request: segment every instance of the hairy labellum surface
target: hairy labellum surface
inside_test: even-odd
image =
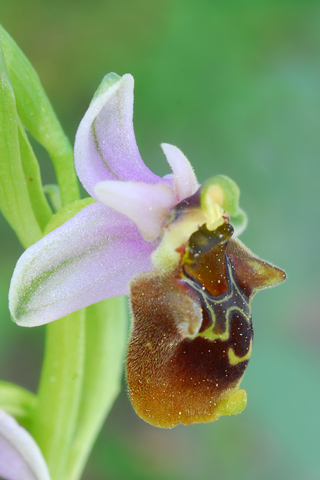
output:
[[[246,392],[238,388],[249,361],[252,348],[253,333],[250,304],[252,296],[259,289],[274,285],[284,280],[285,276],[283,271],[257,258],[238,241],[231,239],[234,228],[226,221],[214,231],[208,231],[205,224],[191,236],[181,256],[181,261],[175,271],[165,275],[156,271],[136,275],[131,284],[131,304],[133,316],[133,325],[127,359],[127,376],[131,401],[136,411],[144,420],[158,427],[172,427],[178,424],[213,421],[221,416],[240,413],[246,405]]]

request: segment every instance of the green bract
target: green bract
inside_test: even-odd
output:
[[[30,427],[30,421],[34,413],[35,409],[37,405],[37,397],[29,391],[22,388],[16,385],[6,382],[0,381],[0,409],[4,410],[16,419],[21,424],[25,427]]]
[[[22,150],[26,150],[26,144],[25,137],[21,135],[20,124],[16,108],[16,103],[14,93],[8,77],[5,60],[2,50],[0,52],[0,73],[1,77],[0,88],[0,200],[0,206],[4,215],[17,235],[22,244],[26,247],[37,241],[41,236],[41,230],[32,207],[24,171],[22,164],[19,137],[19,130],[22,146]]]

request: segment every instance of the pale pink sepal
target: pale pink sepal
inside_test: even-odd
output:
[[[91,196],[95,197],[94,186],[98,183],[105,180],[124,180],[141,181],[151,183],[157,183],[162,181],[160,177],[151,172],[142,160],[136,143],[133,126],[133,91],[134,81],[132,75],[126,74],[122,78],[114,74],[110,74],[105,77],[100,88],[91,103],[79,126],[76,136],[74,151],[76,171],[84,187]],[[100,89],[104,93],[99,93]]]
[[[167,160],[173,171],[174,177],[174,186],[177,197],[178,202],[194,194],[198,190],[199,186],[198,182],[193,169],[190,163],[180,149],[175,146],[166,143],[162,143],[161,146],[163,151],[166,156]]]
[[[151,184],[140,182],[105,181],[98,184],[95,188],[96,197],[99,201],[131,219],[137,226],[144,240],[151,242],[160,235],[162,228],[170,210],[175,203],[175,194],[171,186],[165,183]]]
[[[128,281],[138,273],[152,269],[150,256],[158,243],[144,241],[136,225],[126,217],[100,203],[93,203],[85,208],[64,224],[27,249],[19,259],[12,277],[9,295],[9,307],[14,320],[20,325],[29,327],[44,324],[60,318],[70,313],[105,299],[128,294]]]
[[[17,423],[15,419],[2,410],[0,410],[0,477],[6,480],[50,480],[50,477],[47,466],[39,447],[29,433]]]

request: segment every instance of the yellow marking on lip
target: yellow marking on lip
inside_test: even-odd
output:
[[[217,339],[224,341],[228,340],[229,338],[229,323],[227,320],[227,324],[226,329],[223,333],[219,333],[219,334],[214,333],[214,326],[211,325],[209,328],[202,332],[197,334],[197,336],[206,338],[207,339],[213,341]]]
[[[250,323],[250,315],[249,317],[238,307],[229,307],[226,312],[226,327],[224,333],[215,333],[214,331],[216,320],[216,316],[213,310],[204,297],[208,309],[209,309],[213,323],[206,330],[202,332],[197,334],[196,336],[200,336],[212,341],[218,339],[222,341],[227,341],[230,337],[230,324],[232,320],[230,320],[230,316],[232,312],[237,311],[244,316],[248,323]],[[242,357],[237,357],[234,353],[232,349],[228,350],[232,350],[231,357],[233,359],[240,359],[236,363],[232,363],[229,355],[229,363],[232,365],[236,365],[236,364],[246,360],[248,358]],[[250,345],[247,355],[251,354],[252,346],[252,339]],[[224,301],[222,300],[219,302],[221,303]],[[229,299],[230,295],[227,299]]]
[[[246,355],[239,357],[235,354],[233,349],[231,348],[229,348],[228,353],[229,364],[232,365],[237,365],[237,364],[250,359],[252,351],[252,341],[251,339],[249,349]]]

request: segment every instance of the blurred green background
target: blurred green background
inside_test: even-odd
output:
[[[132,73],[135,78],[135,129],[141,154],[152,170],[163,175],[169,171],[159,146],[163,142],[177,144],[193,164],[200,182],[215,174],[228,174],[238,183],[242,191],[241,204],[249,216],[248,228],[241,238],[256,253],[287,270],[288,280],[278,288],[260,293],[253,303],[255,340],[253,356],[242,384],[248,394],[248,407],[238,417],[225,417],[213,424],[180,427],[167,431],[154,428],[141,421],[134,413],[124,388],[95,446],[84,476],[85,480],[175,480],[208,479],[267,480],[271,479],[316,480],[320,479],[320,333],[319,256],[316,251],[319,245],[320,115],[320,2],[311,0],[132,0],[73,0],[39,1],[12,0],[0,3],[0,21],[22,48],[36,69],[72,142],[78,125],[99,82],[107,72]],[[11,273],[22,250],[6,223],[1,219],[0,377],[36,390],[43,349],[44,328],[24,329],[11,324],[7,306],[7,296]],[[45,183],[53,182],[53,170],[43,150],[38,149]]]

